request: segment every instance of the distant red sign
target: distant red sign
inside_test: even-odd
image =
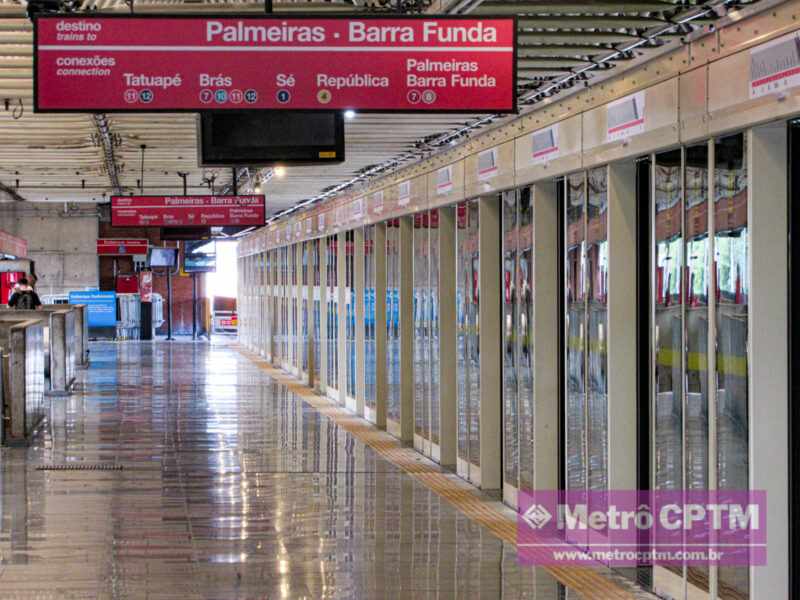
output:
[[[74,14],[38,16],[35,20],[35,111],[188,111],[238,109],[292,109],[402,111],[512,112],[516,110],[516,26],[514,17],[432,16],[309,17],[277,16],[143,16]]]
[[[146,255],[148,251],[148,240],[144,239],[117,239],[101,238],[97,240],[97,255]]]
[[[265,224],[265,198],[262,194],[248,196],[113,196],[111,209],[112,225],[124,227],[187,227],[210,226],[259,226]]]
[[[27,241],[25,239],[15,236],[4,231],[0,230],[0,253],[14,256],[18,258],[27,257],[28,247]]]
[[[140,271],[139,276],[139,290],[142,302],[151,302],[153,293],[153,275],[152,271]]]

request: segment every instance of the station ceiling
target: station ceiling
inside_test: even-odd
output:
[[[13,200],[68,202],[99,201],[116,192],[180,193],[185,172],[191,193],[229,190],[234,174],[232,169],[198,169],[195,116],[187,114],[152,114],[62,115],[33,113],[32,32],[24,0],[0,0],[0,191]],[[518,15],[518,91],[521,110],[527,110],[545,97],[567,93],[576,86],[588,85],[638,63],[699,28],[712,26],[715,20],[756,0],[665,0],[402,0],[404,9],[418,12],[487,15]],[[336,166],[287,168],[281,178],[268,169],[257,172],[237,170],[239,189],[248,191],[260,177],[265,180],[262,188],[267,197],[268,215],[275,215],[304,201],[322,198],[345,186],[409,163],[509,117],[462,114],[358,114],[346,123],[346,162]],[[135,13],[264,13],[264,2],[217,0],[133,0]],[[273,0],[274,13],[390,13],[390,5],[372,0],[292,2]],[[111,13],[130,13],[129,3],[124,0],[73,0],[75,9]]]

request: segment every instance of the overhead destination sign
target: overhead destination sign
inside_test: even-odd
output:
[[[98,238],[96,247],[98,255],[111,255],[115,256],[124,255],[146,255],[149,247],[149,243],[147,239],[122,239]]]
[[[262,194],[249,196],[113,196],[111,210],[112,226],[129,227],[186,227],[209,226],[259,226],[265,224],[265,198]]]
[[[42,15],[35,19],[35,109],[40,112],[195,111],[234,109],[301,109],[383,111],[511,112],[516,111],[515,18],[401,17],[263,17]]]

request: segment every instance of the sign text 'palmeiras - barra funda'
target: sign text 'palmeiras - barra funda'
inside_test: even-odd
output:
[[[430,111],[511,112],[516,111],[515,18],[401,17],[243,17],[43,15],[35,19],[35,107],[37,111],[196,111],[235,109],[305,109],[381,111]]]
[[[233,196],[111,196],[111,214],[112,226],[119,227],[199,227],[222,226],[262,226],[265,222],[265,195]]]

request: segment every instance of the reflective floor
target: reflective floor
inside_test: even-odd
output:
[[[69,398],[55,398],[51,417],[32,447],[0,449],[0,598],[488,598],[576,598],[546,571],[517,566],[514,546],[502,542],[283,387],[230,345],[146,343],[93,344],[90,370],[79,373],[78,391]],[[43,465],[118,464],[123,470],[39,470]]]

